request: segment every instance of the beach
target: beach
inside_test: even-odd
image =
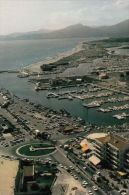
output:
[[[0,164],[0,195],[12,195],[14,194],[15,180],[17,174],[19,162],[17,160],[13,160],[3,159],[1,157]]]
[[[57,62],[62,59],[70,56],[79,52],[83,50],[83,42],[82,42],[80,43],[74,48],[72,50],[61,53],[60,53],[54,57],[52,58],[47,59],[33,64],[29,65],[25,67],[24,66],[24,71],[27,72],[31,73],[35,72],[39,73],[42,72],[41,67],[40,69],[41,65],[46,64],[53,63]]]

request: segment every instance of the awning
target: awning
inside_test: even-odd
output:
[[[92,164],[96,166],[97,165],[102,161],[97,157],[94,155],[92,155],[89,159],[89,160]]]
[[[82,152],[87,152],[89,149],[89,145],[86,139],[85,139],[81,141],[80,145],[82,149]]]
[[[121,176],[123,176],[127,175],[127,173],[119,171],[116,172]]]
[[[85,144],[82,148],[82,152],[87,152],[89,150],[89,146]]]

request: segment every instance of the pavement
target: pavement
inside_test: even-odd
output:
[[[68,172],[61,168],[59,168],[60,172],[59,171],[57,179],[53,187],[54,189],[54,191],[52,195],[56,195],[59,194],[59,189],[60,191],[60,195],[64,195],[62,194],[69,195],[88,195],[88,193],[86,189],[82,187],[79,181],[74,179]]]

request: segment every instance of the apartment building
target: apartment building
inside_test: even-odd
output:
[[[129,141],[126,139],[118,135],[114,134],[108,134],[107,136],[98,138],[95,139],[93,144],[94,152],[95,156],[99,158],[102,162],[105,162],[108,166],[109,167],[119,170],[122,169],[127,169],[125,170],[129,172]]]

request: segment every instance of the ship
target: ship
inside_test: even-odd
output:
[[[100,107],[100,104],[98,102],[94,101],[95,102],[92,102],[88,104],[83,103],[82,105],[85,107],[90,108]]]

